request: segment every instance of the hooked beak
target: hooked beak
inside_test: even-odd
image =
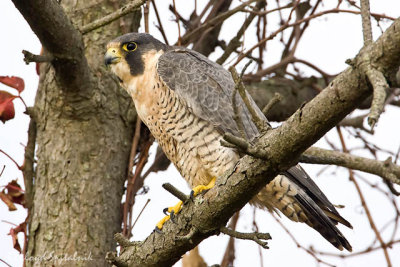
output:
[[[105,54],[104,58],[104,62],[106,66],[110,66],[108,65],[113,64],[120,62],[121,58],[121,56],[117,48],[110,47]]]

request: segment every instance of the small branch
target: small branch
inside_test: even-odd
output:
[[[25,191],[26,206],[29,211],[33,204],[33,196],[34,166],[34,161],[36,141],[36,122],[32,117],[29,124],[28,133],[28,139],[27,144],[25,148],[24,162],[21,169],[23,174],[25,187]]]
[[[297,247],[303,250],[315,259],[318,263],[322,263],[326,265],[331,267],[335,267],[336,266],[320,259],[314,252],[311,247],[310,249],[309,249],[300,244],[294,236],[281,221],[281,220],[278,219],[276,214],[273,213],[272,215],[275,220],[283,229],[288,235],[296,245]]]
[[[182,45],[185,45],[192,37],[201,32],[203,32],[209,28],[214,27],[221,23],[231,16],[240,11],[243,11],[245,7],[254,2],[258,0],[250,0],[246,2],[231,10],[229,10],[219,15],[214,18],[203,24],[199,27],[192,30],[193,31],[187,32],[183,37],[182,35],[181,41]]]
[[[369,209],[364,196],[358,183],[354,176],[354,172],[350,169],[349,170],[349,177],[355,186],[357,192],[359,196],[360,200],[365,212],[372,230],[375,234],[383,250],[384,255],[387,262],[388,267],[392,266],[389,254],[387,250],[387,247],[381,236],[380,232],[377,228]],[[343,152],[348,153],[347,147],[342,134],[341,131],[340,126],[336,127],[339,137],[342,146]]]
[[[131,192],[133,183],[132,180],[133,176],[132,172],[134,164],[134,160],[136,155],[138,145],[140,137],[141,121],[139,117],[137,117],[134,136],[132,142],[132,146],[131,148],[129,160],[127,174],[127,178],[128,184],[126,192],[126,200],[124,205],[123,220],[123,233],[126,237],[128,234],[128,214],[130,209],[129,204],[131,201]]]
[[[389,86],[383,74],[379,71],[373,68],[372,66],[368,65],[366,70],[366,74],[373,87],[373,99],[371,105],[371,109],[368,118],[368,122],[372,131],[377,122],[384,108],[386,96],[386,90]]]
[[[114,236],[114,240],[122,247],[124,248],[134,245],[134,242],[129,241],[129,239],[127,239],[124,235],[120,233],[116,233]]]
[[[175,187],[171,184],[169,183],[164,183],[162,186],[164,189],[176,197],[183,202],[187,201],[190,198],[187,195],[180,191]]]
[[[339,125],[345,127],[351,127],[365,131],[370,134],[374,134],[373,133],[370,129],[365,128],[363,123],[365,118],[368,114],[363,114],[365,115],[362,115],[350,118],[345,118],[345,119],[341,121]]]
[[[311,15],[303,19],[294,22],[289,24],[288,21],[278,29],[265,38],[261,40],[256,44],[245,52],[246,53],[241,54],[233,65],[235,66],[245,57],[249,54],[255,49],[266,42],[273,39],[274,38],[281,32],[286,29],[290,27],[293,27],[298,25],[309,21],[313,19],[327,14],[338,13],[347,13],[359,15],[360,13],[359,11],[347,10],[340,9],[336,8],[328,10],[327,10],[317,13]],[[396,19],[389,17],[385,16],[385,18],[386,18],[394,20]]]
[[[239,47],[241,43],[240,40],[246,30],[254,19],[256,15],[255,13],[251,13],[246,19],[234,38],[231,39],[225,49],[223,55],[222,55],[218,58],[216,62],[221,65],[225,62],[232,53]],[[264,7],[266,3],[267,2],[261,1],[259,1],[256,5],[255,10],[257,11]]]
[[[260,132],[262,132],[270,128],[267,122],[257,114],[256,110],[253,107],[249,99],[245,88],[241,76],[239,76],[236,70],[232,65],[229,69],[236,86],[235,86],[239,93],[246,106],[252,117],[252,119],[254,123]]]
[[[1,259],[0,260],[2,262],[9,267],[13,267],[5,261]]]
[[[143,12],[144,16],[145,30],[146,33],[149,33],[149,10],[150,0],[146,0],[146,4],[144,5]]]
[[[221,227],[220,230],[223,233],[232,237],[245,240],[252,240],[264,248],[267,249],[269,248],[267,242],[261,240],[270,240],[271,238],[270,234],[268,233],[260,233],[256,232],[252,233],[243,233],[232,230],[226,227]]]
[[[141,216],[143,212],[147,206],[150,201],[150,199],[147,199],[147,200],[145,204],[135,220],[131,228],[132,230]]]
[[[173,0],[173,7],[176,20],[176,22],[178,29],[178,38],[177,45],[180,46],[181,46],[182,42],[181,31],[179,18],[176,7],[175,0]]]
[[[157,7],[154,0],[151,0],[153,8],[155,12],[156,17],[159,25],[157,27],[161,33],[166,44],[169,45],[168,39],[167,38],[163,27],[162,24],[158,11]]]
[[[307,149],[304,154],[300,157],[300,161],[305,163],[316,164],[324,164],[335,165],[345,167],[350,169],[357,170],[377,175],[393,183],[400,184],[400,166],[393,164],[390,158],[384,161],[380,161],[356,156],[346,153],[318,148],[312,147]]]
[[[221,141],[221,146],[231,147],[229,144],[232,144],[236,146],[235,148],[237,148],[242,152],[251,156],[262,159],[268,160],[268,156],[264,149],[260,148],[249,143],[249,142],[242,138],[240,138],[228,133],[226,133],[223,138],[229,143],[228,145]]]
[[[22,170],[22,167],[8,154],[4,151],[0,149],[0,153],[2,153],[12,161],[16,166],[19,170]]]
[[[144,4],[146,0],[135,0],[131,2],[130,2],[116,11],[108,15],[83,26],[80,30],[82,34],[86,34],[92,31],[108,24],[118,19],[123,16],[133,12],[134,11]]]
[[[27,65],[32,62],[38,62],[36,63],[47,62],[51,62],[54,58],[51,54],[39,55],[32,54],[31,52],[24,50],[22,50],[22,52],[24,55],[24,61]]]
[[[368,123],[373,131],[374,127],[383,111],[385,103],[386,95],[386,89],[389,87],[385,78],[383,74],[379,71],[369,64],[370,59],[367,55],[365,63],[361,65],[361,70],[365,73],[373,87],[373,96],[370,113],[368,119]],[[363,33],[364,43],[364,48],[365,48],[372,44],[373,39],[370,15],[370,11],[369,0],[361,0],[361,12]]]
[[[361,0],[361,9],[362,25],[363,31],[364,45],[366,46],[372,43],[373,38],[372,37],[372,31],[370,15],[370,9],[369,0]]]
[[[128,267],[128,264],[124,263],[126,262],[122,260],[117,257],[117,253],[115,252],[107,252],[105,258],[107,262],[113,266],[122,267]]]
[[[229,240],[221,263],[221,267],[224,267],[233,266],[233,264],[235,257],[235,241],[234,237],[231,236]],[[236,228],[240,213],[238,210],[232,217],[229,224],[229,228],[233,230],[237,229]]]
[[[276,104],[282,100],[282,96],[278,93],[276,92],[274,95],[274,96],[263,109],[262,111],[265,116],[267,117],[268,112],[272,109],[272,107],[276,105]]]
[[[1,177],[5,169],[6,165],[5,164],[0,172],[0,177]]]

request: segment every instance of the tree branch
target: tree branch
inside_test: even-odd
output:
[[[54,58],[52,62],[57,74],[57,77],[64,90],[86,92],[92,88],[91,83],[92,79],[92,75],[89,68],[87,60],[84,54],[84,46],[81,33],[74,27],[71,21],[67,16],[58,2],[53,0],[12,0],[16,7],[22,14],[45,48]]]
[[[265,241],[261,241],[263,240],[267,240],[271,239],[271,237],[269,233],[260,233],[256,232],[252,233],[243,233],[235,231],[226,227],[222,227],[221,226],[220,231],[225,234],[238,239],[248,240],[252,240],[261,246],[266,249],[268,248],[268,243]]]
[[[182,36],[181,41],[182,45],[186,45],[191,38],[200,32],[202,32],[223,22],[228,18],[236,13],[244,10],[244,8],[253,2],[258,1],[256,0],[250,0],[246,2],[233,9],[227,11],[219,15],[198,27],[189,32],[186,33]]]
[[[257,144],[264,148],[270,159],[265,161],[246,156],[240,159],[233,170],[218,178],[215,186],[204,195],[197,196],[194,202],[188,202],[176,217],[176,223],[167,221],[163,228],[163,234],[153,233],[145,240],[125,249],[119,257],[113,263],[117,265],[122,262],[132,266],[164,266],[171,265],[180,259],[185,252],[193,248],[206,238],[217,233],[221,227],[225,225],[231,216],[245,205],[255,194],[278,174],[296,163],[301,154],[328,131],[337,124],[363,100],[371,94],[363,75],[357,68],[348,68],[331,82],[329,86],[311,101],[300,109],[278,128],[269,131],[258,140]],[[371,47],[369,51],[374,64],[382,69],[386,77],[396,72],[400,61],[400,18],[393,23],[393,24]],[[355,60],[356,64],[366,50],[362,50]]]
[[[128,14],[138,9],[142,5],[144,4],[146,0],[136,0],[131,2],[130,2],[116,11],[108,15],[83,26],[80,30],[82,34],[86,34],[89,32],[106,25],[118,19],[123,16]]]
[[[28,64],[32,62],[39,62],[37,63],[44,62],[50,62],[53,60],[53,56],[49,54],[43,55],[36,55],[31,53],[31,52],[24,50],[22,52],[24,55],[24,61],[27,65]]]
[[[305,163],[318,164],[324,164],[335,165],[374,174],[379,176],[386,180],[400,185],[400,166],[396,165],[392,162],[390,158],[384,161],[380,161],[372,159],[365,158],[353,155],[346,153],[319,148],[315,147],[311,147],[300,157],[300,161]]]

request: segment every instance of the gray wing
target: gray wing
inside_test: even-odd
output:
[[[231,77],[230,73],[221,66],[211,61],[202,55],[194,51],[181,48],[169,50],[159,58],[158,67],[158,74],[166,85],[171,89],[175,91],[186,104],[189,109],[196,115],[201,118],[212,123],[219,130],[223,133],[227,132],[237,136],[241,136],[234,118],[234,113],[232,105],[232,96],[235,89],[235,85]],[[299,201],[302,202],[313,217],[317,218],[321,217],[320,221],[326,226],[331,229],[338,222],[351,227],[350,223],[341,217],[334,207],[318,187],[301,167],[297,165],[282,173],[294,183],[304,190],[303,196],[297,196]],[[246,136],[250,140],[259,135],[258,131],[251,119],[251,116],[239,94],[236,94],[236,100],[244,127]],[[263,114],[256,105],[249,95],[253,108],[266,120]],[[340,242],[346,244],[340,235]]]
[[[232,104],[232,96],[235,89],[235,85],[231,77],[230,73],[221,66],[211,61],[202,55],[194,51],[181,48],[177,48],[166,52],[159,58],[157,70],[159,75],[165,84],[170,88],[185,102],[187,106],[194,114],[202,119],[210,122],[222,133],[230,133],[236,136],[241,136],[234,118],[234,112]],[[260,134],[251,119],[251,116],[239,94],[237,92],[236,97],[236,102],[239,109],[241,118],[245,131],[246,137],[251,140]],[[251,101],[253,106],[262,117],[266,119],[252,99]]]

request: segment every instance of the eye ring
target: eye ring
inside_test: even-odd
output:
[[[129,42],[124,44],[123,45],[122,47],[125,51],[130,52],[135,51],[137,48],[137,43],[133,42]]]

